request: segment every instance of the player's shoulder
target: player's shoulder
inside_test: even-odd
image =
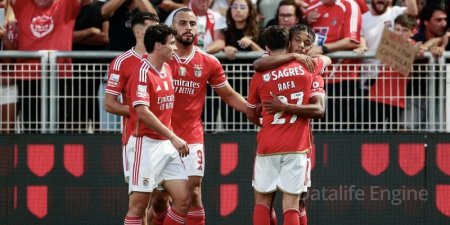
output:
[[[197,47],[194,48],[195,53],[195,57],[197,57],[202,60],[204,60],[205,63],[216,63],[220,64],[220,61],[213,55],[208,53]]]
[[[132,49],[129,50],[121,54],[114,59],[111,63],[111,66],[112,64],[114,70],[118,70],[123,66],[131,62],[132,63],[140,62],[138,61],[143,57],[141,57]]]

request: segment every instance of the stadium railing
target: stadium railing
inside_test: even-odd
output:
[[[335,132],[353,132],[357,131],[368,132],[450,132],[450,64],[445,62],[450,58],[450,52],[445,52],[443,57],[436,61],[430,54],[426,54],[427,62],[414,65],[409,76],[399,76],[390,68],[375,62],[373,54],[358,55],[352,52],[337,52],[328,55],[335,61],[331,67],[327,68],[324,75],[328,100],[327,109],[329,116],[313,122],[314,131]],[[28,98],[38,98],[42,104],[33,110],[19,112],[15,124],[14,132],[19,133],[29,132],[50,133],[62,132],[77,133],[120,132],[121,126],[120,117],[104,112],[102,100],[109,62],[121,52],[74,52],[42,51],[36,52],[4,51],[0,53],[0,58],[39,58],[40,62],[39,75],[41,85],[34,88],[40,88],[41,96],[19,96],[19,99]],[[208,91],[203,117],[206,132],[255,131],[258,129],[249,123],[244,114],[236,112],[220,101],[220,98],[212,91]],[[235,61],[228,61],[222,52],[216,56],[221,62],[231,85],[246,98],[250,79],[254,72],[252,62],[261,56],[261,53],[238,53]],[[23,81],[20,75],[28,71],[22,71],[13,63],[2,63],[1,74],[3,87]],[[412,103],[423,110],[389,110],[388,105],[378,107],[374,100],[389,102],[395,105],[403,105],[408,109]],[[39,109],[39,121],[24,121],[24,113],[36,114]],[[61,64],[57,61],[63,58],[72,58],[72,64]],[[372,85],[383,83],[389,90],[374,89]],[[418,120],[403,119],[412,117],[421,118]],[[400,118],[394,121],[387,119],[393,117]],[[406,92],[406,96],[402,96],[397,93]],[[25,107],[19,103],[18,110]],[[389,94],[385,97],[381,92]],[[381,72],[385,76],[378,76]],[[390,75],[396,75],[395,79]],[[410,95],[411,91],[416,95]]]

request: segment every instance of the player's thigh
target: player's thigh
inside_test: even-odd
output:
[[[154,176],[154,170],[151,153],[152,155],[152,151],[147,150],[152,147],[152,144],[147,141],[142,137],[134,137],[129,139],[128,145],[134,145],[135,147],[133,156],[129,158],[130,168],[129,173],[130,177],[129,184],[129,193],[136,191],[139,192],[151,192],[156,186]]]
[[[204,177],[205,163],[204,144],[190,144],[188,145],[189,149],[189,155],[183,158],[182,159],[183,162],[185,166],[186,172],[188,176],[197,176]]]
[[[281,155],[259,156],[257,155],[255,159],[254,170],[252,185],[257,192],[262,193],[268,193],[276,191],[279,178],[280,174],[280,163]]]
[[[285,154],[282,158],[283,162],[280,169],[280,178],[278,186],[282,191],[289,194],[296,195],[300,194],[303,189],[305,185],[306,172],[307,168],[307,159],[306,154]]]
[[[190,195],[189,188],[187,180],[168,180],[163,183],[163,186],[170,196],[173,201],[174,205],[180,202],[186,202],[190,199]]]

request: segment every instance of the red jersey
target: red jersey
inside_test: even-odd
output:
[[[174,96],[174,91],[172,83],[172,73],[169,65],[165,63],[161,71],[157,71],[151,63],[146,59],[142,59],[141,63],[135,69],[130,78],[129,87],[131,99],[130,112],[130,120],[132,131],[132,135],[137,136],[146,136],[153,139],[164,140],[168,139],[159,133],[150,129],[144,124],[138,120],[136,112],[134,108],[139,105],[143,105],[148,106],[150,111],[167,127],[172,130],[171,119],[175,97]]]
[[[122,103],[125,105],[130,105],[130,93],[128,88],[129,86],[128,84],[136,66],[140,64],[142,58],[133,48],[115,58],[110,64],[107,83],[106,87],[105,92],[116,96],[122,95]],[[123,117],[122,123],[123,127],[122,134],[122,145],[126,145],[128,140],[131,133],[131,125],[128,117]]]
[[[210,55],[195,47],[192,53],[185,59],[179,57],[175,54],[173,58],[169,63],[173,73],[173,78],[176,98],[172,120],[172,124],[175,134],[189,143],[204,143],[204,136],[203,125],[201,119],[201,114],[204,106],[207,84],[211,85],[212,88],[219,88],[227,85],[227,78],[223,69],[219,61],[212,55]]]
[[[369,99],[373,101],[403,108],[405,107],[405,98],[406,94],[407,84],[410,78],[392,70],[393,71],[385,71],[379,72],[376,80],[374,84],[370,88]]]
[[[260,73],[255,73],[251,79],[248,100],[249,107],[254,108],[263,101],[270,101],[273,99],[272,94],[278,96],[281,101],[299,105],[308,104],[311,97],[320,94],[324,94],[323,87],[323,80],[320,84],[321,76],[316,76],[323,68],[323,62],[319,59],[314,74],[309,73],[304,65],[296,61],[292,61],[280,67]],[[263,108],[262,115],[262,127],[257,136],[257,153],[260,155],[265,155],[289,153],[304,153],[309,152],[312,146],[312,141],[309,118],[299,118],[295,115],[288,114],[281,112],[274,114],[269,114]]]
[[[30,51],[45,50],[72,51],[72,40],[75,21],[78,14],[81,8],[81,4],[76,0],[63,0],[55,1],[48,9],[43,9],[36,6],[32,0],[17,0],[13,6],[15,14],[18,19],[17,23],[19,32],[18,39],[18,50]],[[40,59],[18,59],[16,63],[40,63]],[[30,72],[26,74],[22,74],[26,79],[39,77],[39,73],[35,72]],[[27,66],[22,66],[25,68],[17,70],[34,71],[39,70],[38,64],[32,68]],[[71,63],[70,59],[60,59],[58,63]]]
[[[360,37],[362,18],[360,9],[357,3],[352,0],[337,0],[333,5],[325,5],[319,0],[311,2],[305,14],[307,15],[313,11],[317,11],[320,15],[319,19],[314,23],[310,24],[317,36],[317,45],[321,45],[335,42],[344,38],[349,38],[358,43],[360,42]]]

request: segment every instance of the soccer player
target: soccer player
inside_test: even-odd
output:
[[[172,71],[166,61],[170,60],[176,48],[175,41],[175,30],[163,24],[159,24],[150,27],[145,31],[144,44],[148,54],[135,69],[129,80],[130,100],[130,120],[133,132],[126,147],[134,146],[134,155],[127,153],[130,164],[129,199],[129,207],[124,221],[124,225],[139,225],[143,223],[142,219],[149,201],[150,194],[156,188],[164,188],[169,194],[172,199],[172,206],[167,212],[163,225],[180,225],[185,223],[185,219],[189,206],[190,196],[187,175],[180,157],[184,157],[190,153],[186,141],[178,137],[171,129],[171,118],[175,99],[172,81]]]
[[[150,26],[158,24],[159,20],[158,16],[152,13],[144,12],[140,12],[132,17],[131,23],[136,42],[136,46],[115,58],[111,63],[109,69],[108,80],[105,92],[105,110],[109,112],[123,117],[122,143],[123,149],[122,153],[123,159],[123,167],[125,180],[128,184],[129,176],[128,172],[129,166],[126,156],[126,149],[125,147],[131,134],[131,125],[128,120],[130,112],[128,106],[130,102],[130,93],[127,89],[127,85],[133,72],[135,67],[139,64],[145,52],[144,39],[145,30]],[[122,104],[118,98],[121,94],[122,98]]]
[[[316,80],[320,71],[324,68],[323,60],[319,60],[313,73],[308,72],[305,65],[295,61],[289,62],[277,68],[254,74],[251,81],[247,116],[254,124],[260,124],[256,109],[259,104],[263,103],[262,115],[263,119],[262,127],[258,135],[258,144],[255,162],[253,185],[255,192],[255,207],[253,215],[253,224],[266,225],[270,224],[269,208],[272,203],[272,196],[277,189],[283,191],[284,224],[300,224],[299,215],[299,196],[305,186],[307,165],[307,159],[306,154],[311,150],[312,146],[309,118],[321,117],[324,113],[324,108],[314,104],[309,105],[312,98],[317,95],[324,95],[323,84]],[[263,35],[266,41],[266,48],[271,55],[278,55],[285,54],[288,43],[288,32],[278,26],[267,28]],[[274,98],[279,100],[270,102]]]
[[[194,41],[197,33],[197,18],[190,8],[182,8],[175,13],[172,25],[177,32],[176,41],[177,49],[173,58],[169,63],[173,73],[175,92],[175,101],[174,110],[172,118],[172,125],[175,133],[188,142],[190,151],[189,157],[182,158],[188,175],[191,194],[191,204],[186,220],[186,225],[201,225],[205,224],[205,214],[202,202],[201,193],[201,184],[205,169],[203,126],[201,119],[201,114],[204,106],[207,83],[211,86],[221,98],[225,102],[240,112],[245,112],[246,108],[246,101],[241,95],[234,91],[227,81],[224,71],[220,63],[215,57],[204,52],[194,45]]]

